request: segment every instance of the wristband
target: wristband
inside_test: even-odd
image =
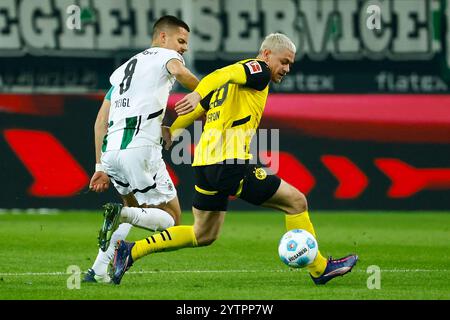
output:
[[[99,163],[96,163],[95,168],[95,172],[101,171],[99,172],[105,172],[103,165]]]

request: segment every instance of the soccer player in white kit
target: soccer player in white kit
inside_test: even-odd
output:
[[[110,78],[111,87],[98,113],[95,125],[96,169],[90,183],[90,189],[96,192],[103,192],[108,188],[111,181],[122,198],[124,205],[110,203],[105,205],[105,220],[99,235],[99,252],[91,269],[86,274],[84,282],[109,282],[107,268],[114,255],[114,247],[117,241],[125,239],[132,225],[151,230],[160,231],[179,223],[181,211],[175,188],[162,158],[162,136],[168,128],[162,127],[163,120],[170,91],[175,81],[180,82],[183,86],[191,91],[195,89],[199,81],[185,66],[182,56],[187,50],[190,29],[187,24],[174,16],[163,16],[154,24],[152,46],[134,56],[114,71]]]

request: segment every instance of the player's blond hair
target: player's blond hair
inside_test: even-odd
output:
[[[262,43],[259,51],[260,53],[267,49],[273,51],[277,52],[283,49],[287,49],[291,51],[295,54],[296,52],[296,47],[294,43],[285,35],[281,33],[272,33],[268,35],[267,35]]]

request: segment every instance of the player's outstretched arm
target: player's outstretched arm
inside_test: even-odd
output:
[[[199,82],[198,78],[187,68],[184,65],[180,60],[176,59],[172,59],[168,61],[166,66],[168,71],[171,73],[182,86],[191,91],[193,91],[197,86]]]
[[[175,138],[181,134],[182,130],[192,124],[193,122],[204,114],[206,110],[202,106],[201,104],[198,104],[196,108],[191,112],[184,115],[178,116],[170,128],[166,127],[162,127],[162,135],[165,142],[165,149],[168,150],[172,144]]]
[[[175,110],[179,116],[185,114],[196,107],[200,101],[212,91],[213,91],[229,82],[242,85],[246,84],[247,80],[246,73],[242,64],[234,64],[214,71],[203,78],[193,92],[187,95],[175,104]]]

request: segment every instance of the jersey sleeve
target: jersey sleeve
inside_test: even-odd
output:
[[[244,85],[246,82],[246,75],[244,69],[241,64],[236,63],[236,64],[229,65],[220,69],[218,69],[204,77],[199,83],[195,90],[202,98],[204,98],[213,91],[225,84],[229,82],[241,85]]]
[[[105,96],[104,100],[108,100],[109,101],[111,100],[111,96],[114,89],[114,86],[111,86],[111,87]]]
[[[169,50],[171,51],[166,55],[164,64],[165,66],[166,71],[170,74],[170,72],[167,68],[167,66],[168,62],[172,60],[172,59],[176,59],[182,62],[183,65],[185,65],[185,62],[183,57],[177,52],[173,50]]]
[[[174,122],[169,129],[171,134],[173,138],[179,135],[180,133],[179,129],[183,129],[187,127],[194,122],[194,121],[205,113],[204,107],[200,105],[202,104],[198,104],[195,109],[191,112],[187,114],[179,116],[177,118]]]
[[[264,61],[256,60],[250,60],[242,63],[246,74],[246,81],[245,86],[259,91],[264,90],[269,83],[271,79],[271,74],[270,70],[268,66]]]

